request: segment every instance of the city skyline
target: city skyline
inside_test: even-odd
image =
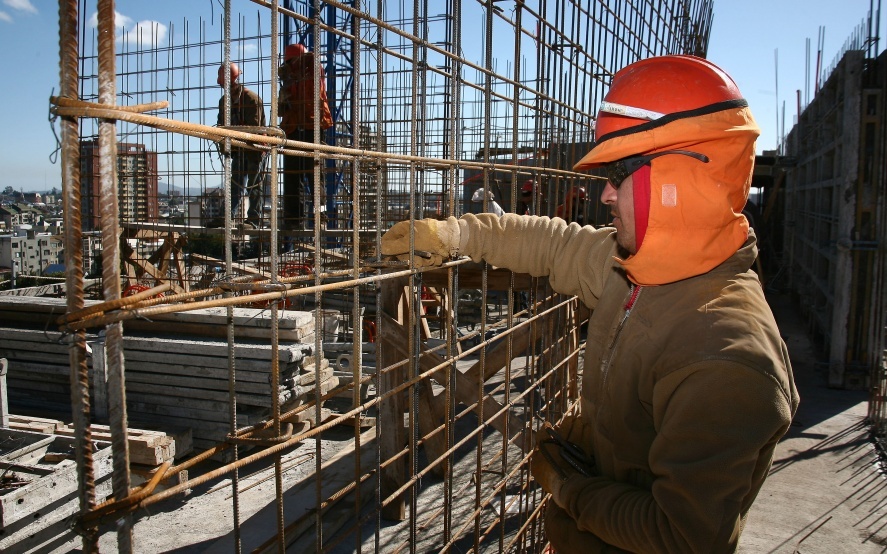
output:
[[[805,105],[815,89],[815,68],[818,45],[822,45],[821,67],[829,68],[846,41],[865,21],[870,1],[856,0],[839,4],[822,0],[812,2],[792,1],[775,3],[756,0],[742,3],[716,1],[708,58],[731,74],[748,100],[762,131],[757,147],[758,152],[775,149],[779,142],[778,135],[791,129],[795,119],[798,90]],[[7,88],[8,102],[16,108],[7,115],[14,133],[6,133],[0,140],[4,172],[0,172],[0,189],[10,186],[21,191],[46,191],[61,187],[56,132],[49,120],[49,95],[58,92],[58,62],[57,11],[30,0],[2,0],[0,6],[0,46],[19,54],[8,59],[7,75],[28,75],[23,84]],[[158,14],[181,21],[201,17],[211,21],[219,17],[220,9],[211,3],[174,3],[163,0],[153,3],[118,3],[119,42],[165,41],[179,31],[174,23],[160,21]],[[170,186],[183,190],[182,184],[161,182],[160,189],[164,193]],[[91,12],[86,26],[90,30],[95,15]]]

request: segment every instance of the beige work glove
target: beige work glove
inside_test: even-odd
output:
[[[568,480],[575,477],[590,477],[596,473],[593,457],[585,451],[590,447],[583,439],[587,439],[585,425],[579,416],[569,415],[557,429],[547,421],[535,434],[535,449],[531,458],[531,472],[534,478],[546,492],[552,495],[554,502],[564,508],[561,492],[563,484]]]
[[[454,217],[450,217],[446,220],[424,219],[414,221],[415,240],[414,245],[416,255],[414,259],[416,267],[442,264],[445,259],[453,258],[458,255],[462,234],[460,229],[459,220]],[[387,256],[393,256],[400,260],[410,260],[410,221],[403,221],[396,224],[381,237],[381,254]]]

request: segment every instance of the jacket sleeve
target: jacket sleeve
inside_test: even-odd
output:
[[[616,241],[614,231],[610,229],[595,229],[589,226],[583,227],[555,218],[506,214],[501,217],[490,214],[466,214],[460,220],[462,236],[461,254],[470,256],[474,261],[483,260],[495,266],[535,276],[548,276],[553,290],[565,294],[576,295],[589,307],[594,308],[603,289],[604,280],[615,270]]]
[[[736,548],[742,525],[742,515],[756,495],[770,466],[776,443],[790,425],[792,408],[784,393],[772,379],[750,367],[732,362],[700,362],[668,375],[655,386],[653,413],[657,434],[648,456],[654,482],[650,490],[602,477],[572,479],[561,490],[561,502],[580,530],[590,532],[610,544],[632,551],[659,552],[729,552]]]

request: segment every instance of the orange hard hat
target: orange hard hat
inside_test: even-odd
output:
[[[284,51],[284,61],[288,61],[291,59],[299,57],[306,53],[307,51],[306,47],[303,44],[297,43],[293,44],[287,45]]]
[[[629,65],[617,72],[606,95],[599,108],[595,128],[595,139],[597,143],[607,135],[652,121],[667,115],[694,110],[725,101],[743,99],[734,80],[724,71],[706,59],[687,55],[668,55],[645,59]]]
[[[241,73],[239,67],[236,63],[232,62],[230,64],[230,79],[232,83],[236,82]],[[219,68],[217,82],[219,86],[224,86],[224,78],[225,66],[223,62]]]

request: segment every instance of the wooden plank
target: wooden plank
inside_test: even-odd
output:
[[[130,383],[146,383],[173,387],[192,388],[224,391],[228,391],[228,381],[220,379],[208,379],[200,377],[192,377],[185,375],[170,375],[132,371],[127,364],[127,389]],[[270,394],[270,386],[266,379],[264,383],[245,382],[238,378],[235,384],[235,389],[238,394],[252,394],[257,395]]]
[[[405,393],[399,393],[381,401],[379,408],[379,424],[384,431],[379,436],[381,456],[383,460],[391,460],[406,446],[406,435],[403,420],[406,404]],[[402,366],[394,369],[386,369],[406,358],[393,342],[391,334],[380,334],[377,340],[379,394],[380,398],[406,380],[407,372],[406,367]],[[409,281],[405,278],[387,279],[380,283],[381,293],[379,310],[398,326],[408,320],[404,293]],[[405,458],[401,458],[398,463],[392,463],[380,470],[380,485],[383,501],[406,483],[407,475]],[[382,508],[382,517],[400,522],[406,518],[405,498],[403,493]],[[383,323],[383,328],[392,324]]]
[[[132,266],[136,271],[136,277],[141,278],[146,274],[154,278],[155,282],[155,286],[170,280],[164,271],[156,267],[147,260],[138,257],[138,255],[125,240],[121,240],[120,257],[122,262]],[[175,295],[185,291],[176,283],[170,282],[171,290]]]
[[[28,517],[77,490],[77,464],[72,460],[66,460],[55,465],[54,470],[49,474],[34,480],[28,485],[9,492],[0,497],[0,528],[4,528],[21,519]],[[111,467],[110,448],[105,447],[100,449],[93,454],[95,477],[98,478],[110,473]],[[65,450],[62,446],[55,448],[55,443],[70,443],[70,439],[63,437],[54,437],[52,441],[54,450]],[[21,433],[7,430],[6,434]]]
[[[166,334],[174,332],[195,337],[201,337],[223,339],[227,338],[227,327],[223,325],[212,325],[196,323],[187,323],[162,321],[149,321],[138,319],[134,319],[123,322],[125,329],[129,332],[138,332],[147,334],[152,332]],[[235,327],[235,335],[238,339],[265,340],[270,343],[271,337],[271,329],[266,329],[243,327]],[[313,325],[309,331],[284,329],[279,331],[279,342],[308,342],[313,341]]]
[[[5,296],[0,298],[0,310],[7,310],[19,312],[43,313],[46,314],[63,315],[67,310],[67,302],[65,298],[40,297],[41,298],[25,297]],[[93,300],[84,300],[84,307],[100,303],[99,301]]]
[[[481,289],[483,285],[483,274],[481,264],[468,263],[459,266],[459,288],[464,289]],[[506,291],[510,288],[512,271],[504,269],[495,269],[490,266],[487,270],[487,280],[486,284],[488,290]],[[443,268],[422,272],[423,285],[443,289],[448,287],[447,269]],[[528,274],[514,273],[514,291],[528,291],[533,289],[533,278]],[[539,287],[545,280],[539,279]]]
[[[58,383],[48,382],[44,379],[38,377],[30,378],[24,378],[8,375],[8,384],[11,391],[21,387],[29,391],[47,393],[70,394],[70,387],[69,383]],[[10,394],[11,399],[15,394]]]
[[[192,355],[222,357],[227,358],[228,341],[193,338],[159,337],[137,337],[129,336],[124,338],[124,350],[146,350],[150,352],[187,352]],[[257,342],[239,342],[235,347],[235,358],[262,360],[271,361],[271,345]],[[299,343],[291,345],[279,345],[279,363],[299,362],[313,351],[313,345]]]
[[[45,355],[50,354],[57,356],[59,360],[68,355],[69,344],[65,343],[59,343],[42,337],[37,340],[28,340],[34,338],[28,335],[27,330],[8,331],[4,329],[0,331],[0,348],[7,350],[23,352],[39,352]]]
[[[446,418],[446,410],[445,399],[443,395],[435,396],[429,379],[423,379],[418,387],[419,414],[418,423],[429,464],[443,456],[447,449],[447,441],[446,426],[434,433],[437,427],[444,425]],[[431,466],[431,470],[434,475],[443,478],[449,465],[446,457],[440,462]]]
[[[174,387],[146,382],[135,381],[131,383],[127,382],[127,396],[143,393],[155,395],[159,403],[162,398],[183,398],[186,402],[201,401],[207,401],[221,403],[227,406],[228,398],[228,390],[214,390],[198,388]],[[243,405],[261,407],[270,407],[272,402],[270,391],[266,396],[236,393],[236,401],[238,405]]]
[[[146,437],[134,436],[128,431],[127,441],[131,463],[152,465],[156,466],[166,461],[173,460],[176,454],[175,445],[172,440],[164,436],[166,440],[160,441],[155,437]],[[103,431],[91,428],[93,440],[98,440],[111,442],[112,436],[109,431]],[[75,430],[71,428],[64,428],[56,431],[56,435],[72,437],[76,436]]]
[[[474,381],[483,369],[482,377],[485,382],[499,371],[506,367],[510,362],[508,354],[508,336],[512,337],[512,346],[511,359],[523,354],[532,342],[531,337],[532,325],[524,325],[487,348],[483,366],[479,360],[463,373]]]
[[[482,401],[484,417],[484,422],[505,435],[510,439],[516,437],[514,444],[523,449],[525,445],[524,425],[516,415],[512,414],[508,419],[508,428],[505,427],[505,413],[490,420],[491,415],[499,412],[504,407],[500,403],[487,395]],[[478,403],[477,393],[478,389],[477,376],[473,379],[457,370],[455,375],[457,386],[454,392],[458,401],[466,405]],[[402,327],[383,320],[383,331],[379,336],[386,336],[387,342],[392,344],[398,353],[404,357],[408,356],[406,330]],[[422,352],[419,358],[421,371],[425,372],[445,362],[444,358],[422,346]],[[480,413],[480,405],[474,407],[475,412]],[[443,371],[438,371],[437,375],[442,377]]]
[[[11,364],[13,361],[34,362],[38,362],[46,365],[65,366],[69,366],[69,356],[60,354],[22,350],[18,348],[14,348],[0,347],[0,357],[7,359]]]
[[[190,259],[192,263],[205,265],[211,267],[225,267],[226,265],[224,261],[219,259],[191,252]],[[232,263],[231,267],[235,272],[248,275],[254,275],[269,279],[271,275],[254,267],[238,263]]]
[[[154,354],[147,351],[126,351],[126,365],[127,373],[131,370],[154,374],[188,375],[228,381],[228,363],[227,358],[191,356],[182,354],[178,355]],[[237,359],[236,363],[237,379],[257,383],[267,383],[270,372],[270,363],[266,361],[244,360]],[[295,363],[281,368],[281,374],[293,374],[299,370],[299,366]]]
[[[49,382],[69,383],[70,379],[70,367],[51,363],[25,361],[14,358],[4,358],[9,360],[9,377],[26,377],[44,379]]]
[[[143,405],[139,403],[128,403],[128,409],[137,420],[150,420],[153,425],[164,426],[181,426],[184,418],[180,415],[181,411],[176,408],[170,408],[153,405]],[[197,449],[197,440],[209,438],[215,441],[222,440],[230,430],[230,426],[228,422],[213,421],[196,418],[188,418],[187,423],[191,432],[191,442],[193,447]],[[238,426],[254,425],[261,422],[264,418],[254,417],[238,417]]]
[[[156,315],[150,319],[157,321],[172,321],[184,323],[197,323],[219,325],[227,325],[227,308],[222,306],[217,308],[205,308],[196,310]],[[235,326],[265,329],[270,329],[272,324],[270,310],[241,307],[234,307],[233,312],[233,322]],[[314,316],[313,312],[291,310],[280,310],[278,314],[278,324],[280,330],[296,330],[313,329],[314,323]]]
[[[55,441],[54,436],[39,434],[29,430],[22,431],[31,431],[26,433],[10,433],[5,430],[0,430],[0,436],[5,444],[13,444],[14,450],[6,451],[0,451],[0,460],[5,462],[24,463],[30,462],[24,459],[24,457],[36,451],[42,451],[37,455],[38,459],[46,449],[48,445]]]
[[[31,513],[8,526],[2,527],[4,532],[0,536],[0,552],[16,553],[23,552],[43,552],[51,550],[52,546],[76,541],[77,537],[71,529],[70,518],[80,510],[77,487],[48,504],[42,509]],[[111,466],[110,456],[99,461],[94,468],[98,474],[95,478],[95,493],[97,502],[103,502],[112,493],[112,481],[110,471],[105,470]]]
[[[192,430],[194,438],[205,437],[204,430],[223,430],[222,437],[229,429],[228,415],[227,411],[222,412],[206,410],[177,405],[169,405],[154,403],[142,398],[138,399],[127,399],[128,412],[134,419],[149,420],[158,424],[164,423],[181,426],[185,422]],[[238,426],[254,425],[263,421],[267,418],[262,414],[238,412]]]
[[[35,432],[47,434],[53,434],[56,430],[65,426],[63,422],[58,420],[43,418],[24,416],[16,414],[9,414],[9,428],[19,430]]]
[[[8,369],[8,361],[4,358],[0,358],[0,427],[8,427],[10,423],[10,419],[8,399],[7,373]]]

